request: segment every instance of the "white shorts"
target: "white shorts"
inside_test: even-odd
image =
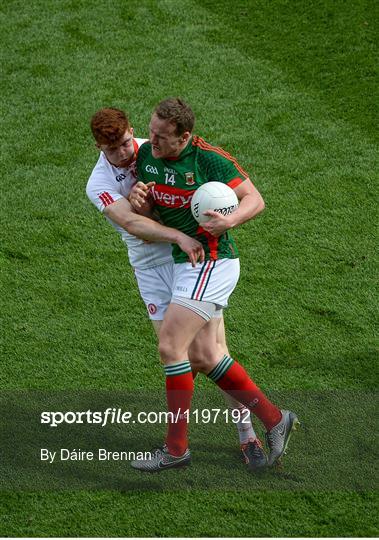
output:
[[[194,300],[212,303],[219,307],[223,308],[227,306],[229,297],[236,286],[239,278],[240,270],[240,265],[238,257],[237,259],[221,259],[214,261],[206,261],[201,264],[197,264],[194,269],[190,263],[174,264],[174,271],[173,298],[188,298]]]
[[[165,312],[171,301],[172,293],[172,286],[174,278],[174,262],[170,262],[151,268],[142,270],[138,269],[134,269],[135,275],[137,280],[139,291],[148,311],[151,320],[163,320]]]

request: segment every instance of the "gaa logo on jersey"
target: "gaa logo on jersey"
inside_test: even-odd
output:
[[[194,173],[195,172],[189,172],[185,173],[185,181],[186,185],[191,186],[195,184]]]
[[[159,173],[157,167],[147,164],[145,168],[146,172],[147,172],[158,175]]]
[[[157,312],[157,306],[155,304],[151,303],[147,305],[147,307],[150,314],[153,315]]]

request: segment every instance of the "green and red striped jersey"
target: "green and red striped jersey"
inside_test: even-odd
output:
[[[137,159],[137,171],[138,179],[145,183],[155,181],[155,186],[150,190],[163,225],[175,228],[198,240],[203,244],[207,260],[239,257],[237,248],[229,230],[217,239],[202,229],[193,217],[190,206],[192,197],[197,188],[208,181],[217,181],[222,182],[234,188],[248,178],[248,174],[241,168],[236,159],[220,148],[211,145],[198,136],[193,136],[186,147],[177,158],[157,159],[152,156],[151,145],[148,141],[140,147]],[[179,246],[173,245],[173,256],[176,263],[186,262],[188,258],[186,254],[180,250]]]

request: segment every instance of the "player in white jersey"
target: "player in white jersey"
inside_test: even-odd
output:
[[[135,272],[140,292],[152,320],[162,320],[164,312],[171,298],[169,283],[172,283],[172,270],[173,266],[170,243],[165,242],[157,242],[147,243],[133,235],[109,217],[110,206],[119,201],[121,205],[128,196],[132,186],[136,183],[135,159],[125,167],[118,167],[110,163],[102,150],[88,182],[86,191],[89,198],[106,218],[120,234],[127,247],[129,260]],[[145,140],[132,138],[134,155],[136,154],[140,145]]]
[[[177,243],[188,254],[193,265],[203,257],[202,249],[194,240],[176,230],[165,227],[133,212],[127,200],[129,194],[136,181],[136,158],[140,145],[146,140],[135,138],[125,113],[117,109],[107,108],[96,112],[91,121],[91,127],[100,155],[87,183],[86,193],[91,201],[120,234],[127,247],[129,260],[135,272],[140,293],[145,304],[156,333],[158,335],[167,308],[171,302],[174,268],[171,243]],[[241,448],[246,463],[254,470],[266,465],[266,458],[252,426],[248,409],[225,393],[225,397],[231,410],[238,409],[239,415],[234,414],[234,418],[240,419],[236,424],[238,430]],[[200,337],[195,339],[190,349],[190,359],[193,371],[197,371],[208,354]],[[219,326],[218,340],[228,355],[223,320]],[[137,234],[151,242],[147,243],[134,235]]]
[[[136,183],[135,161],[124,167],[116,167],[109,162],[104,152],[102,150],[96,165],[93,170],[87,185],[87,194],[90,199],[102,213],[110,205],[119,200],[125,199],[129,195],[131,188]],[[130,264],[135,268],[145,269],[172,261],[171,248],[168,243],[147,243],[133,235],[129,233],[125,229],[109,218],[106,211],[105,216],[121,235],[122,239],[127,246]],[[145,139],[132,139],[133,149],[136,154],[140,145]]]

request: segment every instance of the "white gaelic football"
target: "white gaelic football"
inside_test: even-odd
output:
[[[235,211],[238,207],[238,199],[233,189],[221,182],[211,181],[200,186],[196,191],[191,200],[191,210],[194,217],[199,224],[204,223],[210,220],[212,218],[203,214],[204,211],[211,210],[218,212],[223,215],[228,215]]]

